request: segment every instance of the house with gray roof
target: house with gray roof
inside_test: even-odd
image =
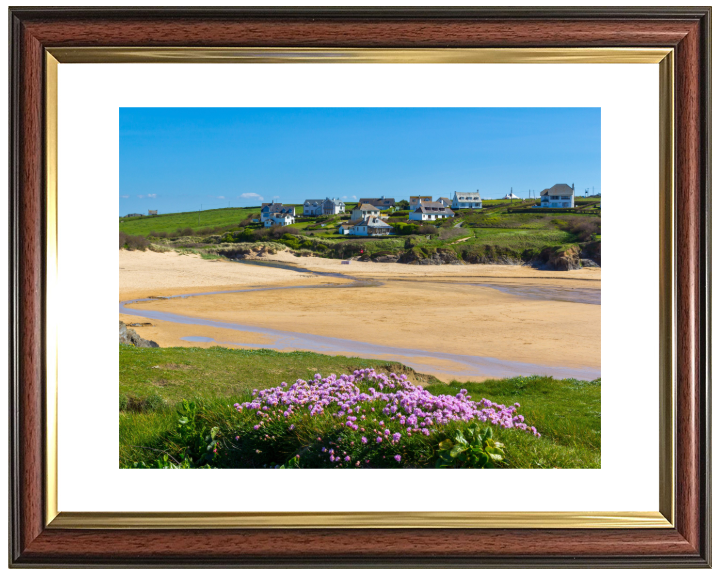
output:
[[[327,198],[325,199],[309,199],[304,201],[303,208],[303,216],[314,216],[339,214],[345,212],[345,205],[343,201],[337,198]]]
[[[541,201],[540,206],[542,208],[574,208],[574,198],[575,194],[574,189],[574,183],[572,187],[565,184],[556,184],[550,188],[542,190],[540,194]]]
[[[392,230],[392,227],[380,218],[371,217],[367,217],[351,228],[349,232],[350,235],[365,236],[378,236],[389,235]]]
[[[422,204],[411,213],[409,219],[419,221],[432,221],[445,218],[454,217],[454,212],[448,207],[438,202],[428,202]]]
[[[452,203],[452,200],[446,197],[438,197],[437,202],[445,206],[450,207]]]
[[[478,191],[474,192],[460,192],[456,191],[453,198],[452,205],[451,204],[453,210],[464,209],[482,209],[482,200]]]
[[[295,206],[284,205],[281,203],[263,203],[261,206],[261,222],[266,222],[269,218],[270,220],[274,214],[288,214],[292,216],[294,222],[295,210]]]

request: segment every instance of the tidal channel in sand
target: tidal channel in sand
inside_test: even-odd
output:
[[[120,302],[120,314],[127,319],[147,319],[155,321],[155,329],[143,336],[158,338],[157,331],[174,342],[161,341],[161,345],[212,345],[283,350],[301,350],[402,362],[416,370],[433,374],[446,381],[454,378],[480,380],[486,378],[541,374],[590,380],[600,377],[600,299],[599,280],[584,282],[568,278],[519,278],[516,270],[506,278],[491,278],[462,274],[410,277],[406,274],[356,274],[357,266],[350,274],[331,269],[316,270],[284,262],[241,261],[233,264],[248,271],[242,273],[252,278],[256,269],[269,267],[290,272],[294,281],[303,278],[303,284],[250,286],[239,289],[195,291],[155,298],[137,298]]]

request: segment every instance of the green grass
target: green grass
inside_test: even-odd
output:
[[[277,386],[283,381],[291,383],[300,378],[307,380],[318,372],[324,375],[350,373],[355,369],[372,367],[380,371],[406,373],[412,382],[422,385],[435,394],[454,394],[465,387],[476,401],[482,397],[507,405],[519,402],[527,423],[536,426],[542,435],[541,439],[515,430],[495,430],[495,438],[506,444],[506,465],[515,468],[596,468],[600,466],[600,384],[571,380],[556,380],[546,377],[522,377],[473,383],[454,382],[447,385],[432,377],[420,375],[396,363],[301,352],[284,353],[267,350],[242,350],[219,348],[177,348],[143,349],[120,345],[120,466],[130,466],[137,461],[152,462],[164,453],[179,460],[188,449],[177,437],[179,416],[176,411],[182,398],[197,402],[197,420],[206,430],[217,426],[226,449],[221,466],[248,466],[247,453],[241,463],[232,459],[243,452],[232,439],[237,433],[249,438],[254,433],[247,429],[248,419],[235,411],[232,404],[249,400],[251,390]],[[280,447],[256,437],[256,442],[264,442],[262,459],[254,459],[256,465],[285,462],[304,446],[310,446],[318,436],[339,438],[343,432],[334,420],[319,418],[310,421]],[[430,465],[435,460],[434,451],[440,437],[434,435],[429,438],[419,437],[412,445],[417,461]]]
[[[146,235],[152,231],[159,232],[174,232],[179,228],[185,228],[200,229],[208,227],[237,225],[251,214],[260,212],[260,207],[250,207],[246,208],[227,208],[190,212],[163,214],[156,216],[147,216],[131,218],[120,218],[119,230],[132,235]]]

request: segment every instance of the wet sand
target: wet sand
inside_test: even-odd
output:
[[[266,329],[302,333],[400,349],[443,353],[447,358],[424,358],[421,362],[444,380],[458,375],[456,357],[484,357],[508,363],[524,363],[600,372],[600,305],[542,298],[559,292],[571,294],[576,289],[591,293],[600,288],[600,269],[588,269],[567,272],[543,271],[517,266],[472,265],[460,266],[421,266],[356,262],[344,266],[337,260],[293,256],[282,252],[270,258],[316,271],[337,272],[382,282],[381,286],[336,287],[353,283],[347,279],[319,277],[303,272],[229,262],[207,261],[195,256],[120,251],[121,300],[152,296],[166,296],[202,291],[297,286],[313,287],[210,295],[132,304],[135,308]],[[235,343],[252,347],[277,341],[276,336],[218,327],[179,324],[154,319],[152,328],[135,328],[141,336],[156,340],[161,346],[206,346]],[[211,342],[190,342],[180,339],[191,335],[215,339]],[[511,284],[513,292],[500,289]],[[520,296],[526,287],[530,297]],[[493,376],[477,374],[474,379]]]

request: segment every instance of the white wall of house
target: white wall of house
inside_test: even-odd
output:
[[[562,196],[558,195],[552,196],[551,195],[541,196],[541,208],[571,208],[575,206],[574,201],[574,196]]]

